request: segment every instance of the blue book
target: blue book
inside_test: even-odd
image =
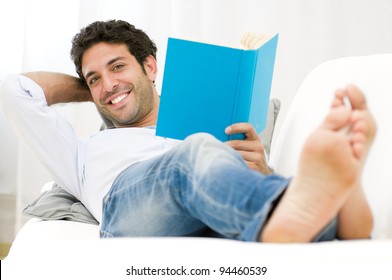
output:
[[[276,35],[256,49],[250,50],[239,49],[172,38],[168,39],[167,51],[164,72],[160,104],[157,122],[156,136],[172,138],[182,140],[193,133],[202,132],[210,133],[222,141],[245,138],[243,134],[227,135],[224,130],[229,125],[240,122],[247,122],[253,125],[257,133],[262,132],[266,124],[278,37]]]

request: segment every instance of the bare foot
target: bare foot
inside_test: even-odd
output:
[[[368,119],[355,117],[354,111],[367,111],[363,96],[359,91],[350,91],[349,97],[353,105],[353,111],[344,107],[341,97],[337,94],[330,111],[323,123],[310,136],[305,143],[301,154],[297,176],[293,179],[277,207],[260,235],[260,240],[264,242],[309,242],[346,206],[347,213],[351,213],[348,209],[359,206],[349,199],[352,194],[358,195],[359,180],[366,153],[370,146],[373,137],[364,130]],[[348,126],[351,134],[341,132]],[[345,205],[347,201],[351,201],[350,205]],[[361,96],[363,102],[358,102]],[[370,131],[371,124],[367,127]]]
[[[349,86],[344,90],[337,91],[333,106],[338,107],[343,105],[343,96],[347,96],[350,100],[353,112],[351,118],[352,127],[351,132],[351,139],[354,151],[357,157],[361,159],[361,168],[363,169],[366,158],[376,135],[376,124],[372,116],[368,110],[363,94],[354,86]],[[338,237],[341,239],[348,239],[369,238],[373,227],[373,217],[361,185],[361,178],[358,178],[357,183],[352,192],[338,214]]]

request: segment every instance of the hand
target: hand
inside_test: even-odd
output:
[[[264,147],[260,140],[260,139],[252,125],[248,123],[237,123],[230,126],[225,129],[226,134],[230,135],[232,134],[241,133],[245,134],[245,140],[235,140],[227,141],[226,143],[239,152],[249,167],[249,168],[267,175],[272,173],[272,171],[269,167],[266,160]]]

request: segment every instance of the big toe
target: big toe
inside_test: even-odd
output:
[[[366,100],[365,96],[360,89],[353,85],[348,85],[346,89],[346,92],[350,100],[351,105],[353,109],[357,109],[362,110],[367,108]]]

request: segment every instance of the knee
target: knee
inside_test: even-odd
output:
[[[213,136],[211,134],[200,132],[201,133],[196,133],[189,136],[185,138],[184,143],[201,145],[199,144],[203,143],[212,143],[217,142],[222,143]]]
[[[230,158],[231,159],[236,158],[240,155],[233,149],[213,136],[207,133],[197,133],[187,137],[184,141],[182,148],[189,155],[191,159],[205,163],[207,161],[209,162],[222,160]]]
[[[206,150],[209,150],[214,149],[212,150],[226,149],[227,147],[220,141],[210,134],[206,133],[197,133],[189,136],[185,139],[183,143],[183,147],[189,151],[194,151],[192,152],[198,151],[198,152]]]

